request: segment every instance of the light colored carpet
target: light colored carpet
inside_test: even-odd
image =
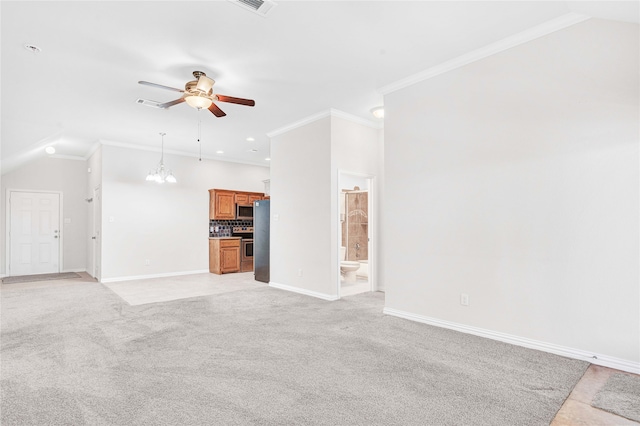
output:
[[[624,373],[613,373],[603,387],[596,395],[592,404],[595,407],[635,421],[640,422],[640,376]]]
[[[2,279],[2,284],[9,284],[30,282],[52,280],[54,280],[80,278],[81,276],[74,272],[69,272],[65,273],[60,273],[44,274],[30,275],[18,276],[6,277]]]
[[[42,288],[2,292],[1,422],[2,426],[35,424],[120,425],[548,425],[589,364],[587,363],[383,315],[383,293],[366,293],[331,302],[266,287],[140,306],[129,306],[99,283],[86,283],[58,288]]]

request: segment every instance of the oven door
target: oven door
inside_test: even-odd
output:
[[[241,239],[241,272],[248,272],[254,270],[253,257],[253,239]]]
[[[241,261],[253,261],[253,239],[242,239],[241,247],[242,251],[241,256]]]

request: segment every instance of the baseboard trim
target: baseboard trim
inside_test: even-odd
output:
[[[574,359],[586,361],[590,363],[636,374],[640,374],[640,362],[635,362],[597,353],[588,352],[580,349],[572,348],[522,337],[466,325],[420,315],[399,310],[385,307],[382,312],[388,315],[426,324],[474,335],[515,345],[563,356]]]
[[[270,281],[268,286],[278,289],[292,292],[314,297],[329,301],[334,301],[338,300],[338,295],[331,295],[300,288],[278,283]]]
[[[73,272],[78,273],[82,272],[86,272],[86,269],[65,269],[61,270],[61,273]]]
[[[108,278],[104,278],[99,281],[102,283],[106,283],[126,281],[157,278],[169,277],[198,274],[205,273],[209,273],[209,270],[195,270],[193,271],[185,271],[165,273],[144,275],[129,276]]]

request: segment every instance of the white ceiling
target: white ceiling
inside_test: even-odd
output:
[[[325,1],[282,1],[264,18],[226,0],[215,1],[67,2],[1,1],[1,148],[3,172],[43,153],[42,147],[55,143],[57,155],[83,157],[101,140],[159,149],[161,132],[166,132],[165,150],[198,154],[198,119],[201,123],[202,156],[268,166],[269,147],[267,133],[309,116],[332,108],[372,121],[370,109],[383,103],[380,88],[570,12],[582,13],[601,18],[638,22],[638,2],[541,2]],[[178,98],[180,94],[138,84],[139,79],[182,89],[194,70],[200,70],[216,80],[216,93],[256,100],[255,108],[225,103],[217,103],[228,115],[219,119],[207,111],[197,111],[184,103],[162,111],[135,103],[138,98],[164,102]],[[41,47],[41,53],[33,53],[24,48],[25,43]]]

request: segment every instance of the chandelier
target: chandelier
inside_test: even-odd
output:
[[[158,183],[162,183],[166,182],[173,183],[177,182],[175,177],[170,170],[165,169],[163,161],[163,157],[164,137],[167,133],[159,133],[162,139],[161,152],[161,158],[159,164],[155,170],[151,170],[146,177],[146,181],[154,181]]]

